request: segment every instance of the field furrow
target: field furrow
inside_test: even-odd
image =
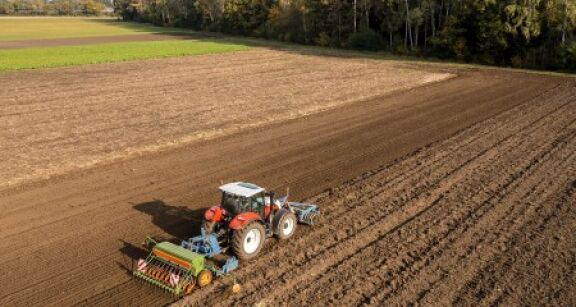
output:
[[[246,52],[0,74],[0,106],[0,264],[0,306],[42,305],[256,305],[439,305],[542,304],[565,305],[575,301],[576,247],[573,236],[576,166],[576,83],[573,78],[348,57],[329,56],[313,51],[255,49]],[[220,200],[216,190],[221,181],[240,181],[257,183],[281,194],[289,185],[291,199],[317,203],[323,212],[313,227],[301,226],[289,241],[268,240],[257,260],[243,263],[234,275],[242,285],[242,293],[229,295],[230,278],[221,278],[180,301],[132,277],[133,262],[147,254],[140,244],[147,234],[177,241],[197,234],[204,210]]]
[[[509,249],[499,247],[535,217],[534,212],[550,204],[545,200],[556,195],[576,175],[571,169],[576,163],[576,91],[572,85],[562,85],[524,104],[467,129],[446,140],[433,145],[321,195],[308,199],[321,205],[324,213],[317,226],[309,230],[305,228],[293,242],[280,243],[267,249],[265,254],[235,275],[245,282],[242,295],[230,297],[213,296],[215,289],[203,289],[184,300],[185,304],[199,302],[218,305],[286,302],[290,305],[330,304],[402,304],[408,302],[447,303],[461,285],[456,282],[467,276],[475,279],[476,270],[487,260]]]

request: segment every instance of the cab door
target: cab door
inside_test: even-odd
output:
[[[265,197],[264,193],[258,193],[250,198],[251,205],[252,211],[259,214],[263,220],[264,220],[269,213],[269,206],[266,206]]]

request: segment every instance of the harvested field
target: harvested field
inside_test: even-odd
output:
[[[251,52],[227,53],[219,55],[176,58],[63,69],[0,74],[0,98],[0,141],[3,145],[0,155],[0,187],[41,179],[100,164],[176,147],[198,140],[220,136],[244,129],[307,115],[344,104],[414,87],[448,78],[451,74],[426,72],[406,68],[394,63],[370,60],[327,58],[270,51],[260,50]]]
[[[115,64],[0,75],[1,80],[21,89],[28,88],[49,96],[43,110],[41,100],[22,90],[12,94],[8,107],[22,109],[32,130],[21,129],[8,148],[24,158],[0,165],[4,176],[13,177],[26,161],[46,166],[48,161],[64,161],[50,150],[72,158],[101,142],[114,141],[112,148],[123,148],[146,133],[171,145],[170,139],[191,134],[181,127],[203,127],[187,119],[195,115],[203,121],[223,117],[228,119],[212,130],[225,132],[153,154],[133,156],[49,179],[0,190],[0,285],[0,305],[163,305],[174,301],[160,290],[131,279],[132,260],[145,255],[139,244],[146,234],[183,238],[196,234],[203,210],[218,200],[216,189],[221,180],[245,179],[279,191],[290,185],[293,200],[306,200],[320,204],[323,214],[314,228],[302,226],[291,241],[278,243],[272,239],[256,262],[244,263],[237,273],[244,291],[232,297],[222,291],[230,280],[222,279],[177,303],[193,305],[293,304],[336,305],[442,304],[485,305],[491,304],[576,305],[576,207],[576,83],[575,79],[487,70],[434,69],[414,64],[330,58],[268,51],[251,52],[205,57],[200,64],[192,58],[161,60],[172,64],[163,74],[177,73],[167,81],[160,81],[149,65]],[[435,76],[458,76],[415,87],[397,87],[372,98],[347,85],[363,76],[356,84],[374,92],[388,79],[380,74],[383,69]],[[194,94],[244,109],[234,116],[205,107],[201,110],[171,109],[170,102]],[[273,105],[270,113],[249,102],[280,99],[278,93],[294,94],[281,102],[299,108],[301,99],[316,106],[309,115],[293,114]],[[75,122],[73,134],[36,139],[57,122]],[[254,127],[242,125],[253,114],[283,114],[283,118]],[[102,85],[84,88],[73,81],[81,76]],[[114,79],[114,68],[123,67],[132,78]],[[69,92],[51,91],[51,84],[72,84]],[[140,132],[126,138],[121,121]],[[72,112],[84,99],[87,111],[77,114]],[[117,132],[103,133],[105,125],[115,122]],[[60,117],[46,116],[52,103]],[[17,137],[34,148],[23,151]],[[328,104],[318,90],[339,103]],[[109,100],[128,103],[119,110]],[[100,103],[117,111],[103,113]],[[197,82],[193,89],[179,78]],[[210,84],[222,84],[217,91],[210,91]],[[94,127],[80,125],[83,119],[89,120]],[[45,159],[31,150],[43,149]],[[225,67],[225,58],[238,60]],[[402,75],[393,74],[393,81],[402,80]],[[52,81],[57,72],[68,73]],[[61,140],[73,137],[73,145]]]

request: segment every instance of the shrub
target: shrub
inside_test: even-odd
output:
[[[466,39],[462,37],[458,37],[455,41],[453,47],[452,45],[452,50],[458,62],[463,62],[468,52],[467,51]]]
[[[331,39],[329,35],[325,32],[321,32],[316,40],[316,44],[320,46],[325,47],[329,46],[331,43]]]
[[[374,31],[370,30],[365,30],[365,31],[354,33],[349,37],[347,45],[353,49],[360,50],[375,51],[383,49],[384,44],[382,39],[380,35]]]
[[[523,59],[518,55],[513,55],[510,61],[513,68],[522,68],[523,66]]]
[[[563,46],[560,51],[560,60],[564,69],[570,70],[572,71],[576,71],[576,40],[572,41],[570,41]]]

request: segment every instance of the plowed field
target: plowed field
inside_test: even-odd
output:
[[[245,266],[237,276],[245,283],[243,294],[231,297],[213,296],[219,285],[198,291],[183,302],[229,305],[263,303],[297,305],[408,305],[415,304],[438,305],[462,304],[467,305],[490,305],[498,303],[506,305],[546,303],[553,305],[572,305],[576,298],[576,248],[574,237],[576,224],[576,88],[571,84],[554,87],[537,98],[404,157],[391,164],[366,174],[308,200],[321,205],[324,213],[317,227],[301,229],[298,239],[271,246],[265,255]]]
[[[106,163],[181,146],[199,140],[229,134],[240,130],[307,115],[348,103],[449,78],[454,75],[405,68],[393,62],[322,57],[259,50],[254,51],[112,64],[0,74],[0,141],[3,145],[0,151],[0,186],[20,184]]]
[[[40,115],[51,105],[20,91],[7,103],[44,119],[21,119],[35,130],[33,134],[18,126],[11,127],[20,132],[2,152],[18,152],[13,164],[2,164],[4,178],[24,178],[0,189],[0,305],[161,305],[175,301],[161,291],[131,278],[133,259],[145,255],[139,244],[147,233],[180,239],[197,233],[202,211],[219,200],[216,191],[220,181],[247,180],[280,191],[290,185],[292,199],[318,203],[323,213],[314,227],[300,226],[295,237],[283,243],[271,238],[257,261],[244,263],[236,273],[244,291],[231,297],[225,290],[231,280],[223,278],[176,303],[194,305],[309,305],[482,304],[575,305],[576,299],[576,83],[575,79],[489,70],[456,69],[395,62],[393,66],[374,69],[372,83],[358,80],[373,61],[290,54],[292,61],[283,61],[279,51],[267,53],[266,65],[257,59],[264,56],[258,50],[254,59],[229,68],[234,76],[249,75],[257,83],[241,92],[232,79],[214,75],[193,87],[155,80],[154,70],[126,63],[3,75],[0,79],[26,86],[22,76],[38,79],[45,101],[56,104],[60,118]],[[170,101],[190,96],[191,90],[226,104],[228,97],[239,97],[239,106],[250,111],[247,95],[262,101],[279,93],[295,95],[290,108],[271,112],[279,117],[269,121],[267,109],[253,109],[264,118],[257,126],[245,126],[245,113],[209,127],[226,128],[222,134],[162,147],[191,132],[175,108],[166,102],[159,108],[129,98],[128,91],[148,102],[159,101],[165,87],[179,92]],[[344,87],[351,81],[366,90],[377,88],[386,68],[435,76],[449,74],[452,78],[365,95],[362,89]],[[80,123],[82,116],[69,112],[86,101],[87,118],[102,125],[58,137],[36,140],[35,134],[43,135],[42,123],[66,122],[65,115]],[[111,81],[101,78],[120,66],[136,77],[146,75],[162,85],[152,89],[143,82],[130,82],[124,87],[115,87]],[[178,77],[193,80],[200,63],[167,59]],[[62,167],[90,156],[106,161],[88,168],[74,167],[61,174],[44,161],[55,161]],[[139,154],[107,161],[106,152],[123,153],[157,138],[161,151],[136,150]],[[104,142],[107,122],[117,139],[90,152],[90,140]],[[300,77],[289,77],[290,83],[268,81],[257,72],[280,79],[289,70],[301,71]],[[289,111],[300,106],[300,98],[317,107],[295,115]],[[123,118],[142,128],[140,135],[122,129]],[[83,76],[93,77],[90,88],[70,86]],[[209,92],[217,80],[224,80],[229,91]],[[30,139],[32,148],[45,148],[43,154],[21,149]],[[42,167],[41,176],[29,165],[20,165],[24,160]],[[110,88],[99,101],[96,94],[100,88]],[[109,101],[129,102],[123,110]],[[227,55],[205,57],[216,63]],[[343,59],[347,68],[331,67]],[[315,93],[323,88],[331,99]],[[205,126],[188,121],[193,130]],[[105,114],[103,105],[118,111]],[[160,116],[164,110],[176,119]],[[333,80],[313,82],[314,77]],[[265,83],[265,93],[256,90]],[[150,115],[157,112],[158,124]],[[250,85],[244,78],[237,84]],[[195,112],[180,108],[191,116]]]

